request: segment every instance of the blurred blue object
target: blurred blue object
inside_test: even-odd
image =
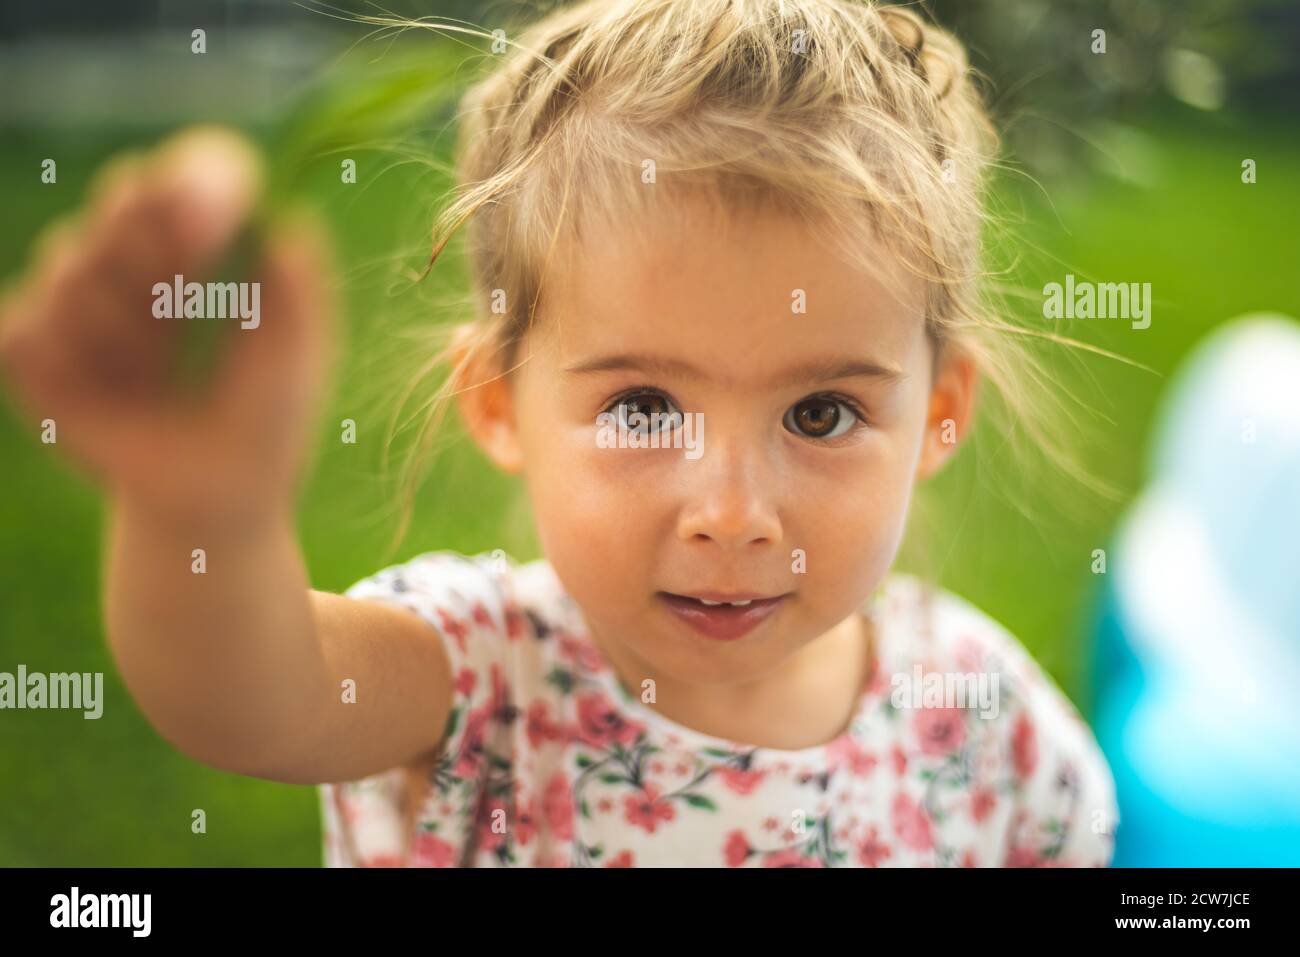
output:
[[[1158,421],[1148,485],[1125,517],[1115,541],[1096,619],[1094,729],[1115,774],[1121,816],[1113,866],[1300,866],[1300,323],[1277,315],[1249,315],[1229,322],[1200,345],[1177,376]]]

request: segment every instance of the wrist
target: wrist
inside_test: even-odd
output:
[[[244,500],[211,498],[190,500],[161,499],[156,496],[117,489],[111,496],[111,509],[119,521],[126,521],[165,536],[213,542],[225,542],[263,538],[270,534],[285,532],[292,534],[294,523],[293,503],[291,497],[275,498],[264,496],[254,496]]]

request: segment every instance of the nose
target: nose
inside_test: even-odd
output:
[[[687,543],[711,541],[725,548],[742,548],[746,546],[779,542],[783,533],[772,484],[764,466],[763,450],[756,445],[744,450],[734,443],[714,438],[699,459],[686,463],[687,501],[680,513],[677,530],[679,539]]]

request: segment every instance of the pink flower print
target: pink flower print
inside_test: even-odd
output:
[[[888,845],[879,839],[878,828],[874,825],[869,828],[868,833],[859,844],[857,848],[858,857],[863,866],[872,868],[879,867],[883,861],[891,857],[891,851]]]
[[[624,800],[624,815],[626,822],[634,826],[643,828],[649,835],[654,833],[660,821],[672,821],[675,816],[675,810],[670,801],[660,800],[660,790],[653,784],[647,783],[639,794],[626,796]]]
[[[559,632],[557,640],[557,645],[559,653],[563,658],[587,673],[599,673],[604,669],[605,665],[598,649],[590,642],[567,632]]]
[[[973,850],[969,849],[964,852],[962,858],[961,867],[966,868],[978,868],[978,863]]]
[[[489,708],[492,713],[499,712],[510,703],[510,697],[509,686],[502,675],[500,667],[496,664],[492,664],[490,673],[492,689],[492,694]]]
[[[922,753],[929,755],[944,755],[956,750],[965,739],[965,726],[963,709],[954,707],[946,708],[923,708],[917,714],[913,722],[913,729],[919,741]]]
[[[972,819],[976,822],[981,822],[985,820],[997,804],[996,794],[990,789],[982,787],[977,787],[972,790],[970,797],[971,806],[970,807]]]
[[[608,861],[605,866],[608,868],[631,868],[635,866],[632,852],[629,850],[624,850]]]
[[[901,776],[907,771],[908,760],[906,755],[898,745],[894,745],[891,751],[891,758],[896,776]]]
[[[730,832],[727,836],[724,846],[724,856],[727,866],[734,867],[741,867],[754,852],[741,830],[737,829]]]
[[[492,628],[494,623],[486,607],[481,602],[475,602],[472,609],[472,618],[475,624],[482,628]]]
[[[580,695],[578,701],[578,722],[577,735],[582,742],[592,747],[603,748],[616,743],[625,747],[633,745],[644,729],[639,723],[627,721],[615,710],[602,692],[596,691]]]
[[[716,775],[729,790],[741,796],[746,796],[752,793],[764,779],[767,773],[765,770],[742,769],[728,766],[716,769]]]
[[[479,848],[488,851],[494,851],[508,840],[512,824],[506,804],[499,797],[486,797],[479,803],[476,824],[476,830]]]
[[[891,687],[892,676],[881,666],[881,659],[877,656],[872,659],[871,666],[871,677],[864,692],[873,697],[881,695]]]
[[[487,709],[475,709],[468,714],[460,752],[457,756],[452,771],[457,777],[470,778],[477,776],[484,759],[485,738],[489,715]]]
[[[781,867],[806,868],[819,868],[824,866],[820,860],[803,854],[799,848],[787,848],[787,849],[767,855],[762,866],[769,868]]]
[[[527,619],[515,605],[511,604],[506,606],[506,635],[508,640],[517,640],[523,637],[527,630]]]
[[[526,730],[531,749],[537,750],[544,742],[560,740],[562,734],[562,729],[559,724],[550,720],[548,703],[543,699],[536,699],[528,710]]]
[[[563,772],[556,772],[549,780],[544,793],[543,802],[543,814],[551,830],[558,839],[569,840],[573,838],[574,830],[573,826],[574,820],[573,798],[569,783]]]
[[[460,619],[452,615],[444,609],[438,609],[441,633],[450,637],[455,640],[457,646],[462,654],[467,654],[467,649],[465,641],[467,630],[465,623]]]
[[[930,820],[923,808],[907,794],[900,792],[893,800],[891,811],[894,834],[905,845],[915,850],[928,850],[933,848],[934,844]]]
[[[400,855],[389,853],[384,853],[361,858],[360,863],[362,867],[371,868],[395,868],[404,866]]]
[[[847,763],[853,775],[860,776],[867,774],[876,766],[878,760],[875,756],[864,750],[853,736],[847,736],[836,739],[826,748],[832,771]]]
[[[597,802],[597,808],[599,812],[607,814],[614,810],[614,802],[609,797],[602,797]]]
[[[1022,711],[1017,717],[1012,736],[1012,751],[1013,763],[1017,776],[1023,780],[1029,777],[1037,765],[1038,753],[1035,729],[1027,714]]]
[[[515,839],[520,846],[527,846],[538,829],[535,802],[529,799],[516,799],[516,811],[517,817],[513,828]]]
[[[471,695],[477,683],[477,674],[470,668],[466,667],[461,669],[457,674],[454,683],[454,689],[461,697],[467,697]]]
[[[341,789],[335,789],[335,805],[344,822],[348,824],[355,822],[357,818],[361,816],[363,809],[358,801],[345,797]]]
[[[1047,861],[1041,857],[1036,849],[1024,846],[1015,846],[1008,852],[1004,866],[1018,868],[1047,866]]]
[[[454,866],[456,856],[454,847],[437,836],[433,831],[421,830],[416,836],[412,844],[411,867],[420,867],[447,868]]]

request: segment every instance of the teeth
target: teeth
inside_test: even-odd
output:
[[[712,601],[700,598],[701,599],[695,599],[706,606],[717,606],[727,604],[736,607],[746,606],[751,603],[752,600],[748,600],[732,602],[728,602]]]

